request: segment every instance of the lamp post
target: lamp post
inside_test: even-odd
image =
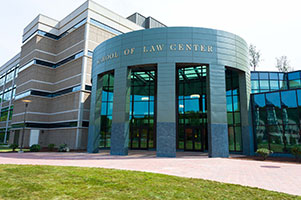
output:
[[[23,153],[23,143],[25,132],[25,125],[26,115],[28,104],[32,101],[30,100],[22,100],[23,103],[24,101],[25,107],[24,115],[23,128],[21,142],[20,149],[19,153]]]

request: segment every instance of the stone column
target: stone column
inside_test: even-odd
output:
[[[227,125],[226,94],[225,71],[225,67],[221,65],[212,64],[208,67],[207,82],[207,93],[208,121],[208,135],[209,153],[209,157],[229,157],[228,132]]]
[[[156,131],[157,137],[157,157],[175,157],[176,155],[176,94],[176,68],[175,63],[159,63],[157,67],[157,133]]]
[[[112,121],[111,144],[111,155],[128,155],[129,131],[129,118],[130,96],[130,89],[131,71],[127,66],[122,66],[115,69],[114,74],[114,95],[113,106]]]
[[[239,89],[240,95],[241,115],[241,124],[242,136],[243,154],[246,155],[254,155],[254,147],[252,122],[252,117],[251,108],[250,97],[251,87],[250,76],[250,72],[240,72],[239,75]]]
[[[88,153],[98,153],[99,149],[100,134],[101,120],[101,106],[102,94],[103,80],[102,78],[95,77],[93,80],[91,95],[91,108],[95,108],[95,110],[91,110],[90,113],[89,128],[87,149]]]

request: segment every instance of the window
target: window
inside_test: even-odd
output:
[[[122,34],[122,32],[109,26],[102,23],[98,21],[91,18],[90,19],[90,23],[97,26],[110,32],[114,34],[118,35]]]
[[[102,148],[110,148],[111,138],[112,115],[113,109],[113,98],[114,92],[113,94],[114,88],[114,73],[110,72],[99,77],[98,84],[99,89],[97,91],[98,95],[102,98],[98,100],[101,105],[100,120],[100,140],[99,147]]]
[[[228,130],[229,150],[238,152],[242,151],[242,145],[241,126],[240,105],[240,100],[238,80],[238,72],[230,70],[231,69],[226,69],[226,90],[227,108]]]
[[[144,70],[138,70],[132,69],[131,76],[131,84],[130,107],[130,134],[129,147],[132,149],[151,149],[155,147],[155,124],[154,120],[155,112],[155,102],[156,96],[155,92],[156,84],[156,71],[154,67],[149,68]]]
[[[301,136],[300,127],[301,109],[298,107],[299,103],[299,98],[301,98],[301,92],[298,90],[289,90],[291,91],[273,92],[262,94],[252,94],[253,114],[253,120],[254,128],[256,136],[256,144],[257,148],[267,148],[277,153],[290,153],[292,147],[301,146]]]

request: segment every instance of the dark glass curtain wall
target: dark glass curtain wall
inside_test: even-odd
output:
[[[132,69],[131,76],[131,84],[130,107],[130,129],[129,148],[134,149],[151,149],[156,147],[155,136],[155,124],[156,126],[155,120],[156,84],[156,72],[154,68],[152,69],[146,69],[142,70]]]
[[[207,117],[206,94],[206,89],[207,65],[199,65],[179,64],[177,67],[177,104],[178,108],[177,113],[178,120],[177,129],[177,149],[192,151],[203,151],[208,150],[207,123]]]
[[[228,129],[229,147],[229,151],[235,152],[239,152],[242,151],[242,143],[241,124],[240,101],[239,90],[239,80],[238,73],[237,71],[233,71],[229,69],[226,69],[226,83],[227,113]]]
[[[110,148],[111,134],[112,119],[113,103],[113,98],[114,80],[114,76],[113,72],[101,76],[99,84],[102,85],[101,98],[101,119],[100,138],[100,142],[99,147],[102,148]]]
[[[267,93],[257,94],[252,95],[253,113],[253,120],[256,139],[256,148],[267,148],[277,153],[290,153],[291,148],[297,146],[301,146],[301,127],[300,123],[301,115],[301,90],[290,90],[286,91],[272,92]]]

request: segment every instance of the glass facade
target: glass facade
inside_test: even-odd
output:
[[[110,148],[111,136],[112,118],[113,104],[113,100],[114,92],[113,94],[114,86],[114,74],[115,73],[112,72],[105,74],[101,77],[99,82],[97,83],[100,84],[102,89],[101,94],[101,112],[100,121],[101,119],[100,128],[100,140],[99,147],[102,148]]]
[[[156,124],[155,120],[156,106],[156,69],[150,69],[141,71],[137,71],[132,68],[131,77],[131,84],[130,107],[130,130],[129,147],[132,149],[152,149],[156,147],[156,130],[155,126]]]
[[[227,111],[228,131],[229,147],[229,151],[241,152],[242,150],[242,139],[241,122],[240,103],[239,82],[238,72],[228,69],[226,69],[226,89],[227,107]]]
[[[256,140],[255,144],[257,148],[267,148],[277,153],[290,153],[290,148],[297,146],[301,146],[301,129],[300,125],[301,121],[301,90],[292,89],[294,90],[281,91],[258,94],[252,95],[253,114],[253,118],[254,130]]]
[[[207,107],[206,103],[207,95],[206,91],[207,67],[206,65],[178,65],[177,68],[177,119],[177,149],[193,151],[204,151],[208,150],[207,122]]]
[[[274,91],[301,88],[301,71],[296,71],[294,72],[290,72],[286,73],[280,72],[251,72],[251,79],[252,93],[258,93]]]
[[[13,110],[13,101],[15,98],[15,93],[16,89],[15,80],[18,75],[19,69],[19,65],[17,64],[11,68],[6,72],[0,76],[0,111],[1,109],[0,116],[0,144],[5,143],[7,143],[9,138],[9,132],[11,127],[10,123],[12,118]]]
[[[251,72],[251,83],[252,93],[257,93],[273,91],[280,90],[284,90],[288,89],[287,82],[287,75],[286,73],[278,72]]]

